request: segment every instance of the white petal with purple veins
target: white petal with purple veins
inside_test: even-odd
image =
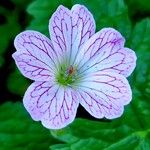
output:
[[[71,13],[69,9],[64,7],[65,6],[60,5],[54,13],[51,18],[49,22],[49,30],[51,39],[55,49],[58,51],[59,55],[59,60],[63,59],[63,55],[64,57],[66,53],[66,51],[70,50],[71,42]]]
[[[131,50],[127,48],[124,48],[124,39],[119,32],[111,28],[105,28],[103,29],[91,37],[84,45],[81,51],[80,51],[75,63],[78,64],[79,69],[80,67],[81,72],[84,72],[88,70],[88,72],[93,72],[102,71],[115,72],[123,75],[127,77],[128,76],[131,74],[135,67],[136,63],[136,57],[135,53]]]
[[[42,81],[48,81],[54,77],[54,73],[56,70],[58,63],[57,59],[58,60],[56,52],[54,50],[50,40],[45,36],[38,32],[34,31],[27,31],[20,33],[15,39],[14,43],[17,50],[13,55],[12,55],[15,60],[17,65],[19,69],[22,73],[25,76],[33,80]]]
[[[68,61],[73,62],[80,48],[86,40],[87,41],[95,32],[95,23],[93,17],[89,11],[84,6],[80,5],[74,5],[71,10],[68,9],[63,6],[59,6],[55,13],[53,15],[50,20],[49,26],[50,36],[51,34],[51,39],[55,48],[56,49],[57,49],[60,55],[60,60],[65,56],[67,55]]]
[[[131,90],[129,85],[128,82],[124,76],[114,73],[102,72],[98,72],[100,73],[94,73],[89,75],[80,83],[78,93],[79,91],[80,97],[80,102],[83,107],[92,115],[97,118],[101,118],[106,117],[106,118],[111,119],[116,118],[122,115],[123,111],[123,106],[128,104],[131,100],[132,96]]]
[[[35,81],[27,90],[24,96],[23,101],[25,107],[31,116],[35,121],[41,121],[44,126],[49,129],[59,129],[64,127],[71,123],[74,120],[79,103],[93,116],[97,118],[102,118],[104,117],[110,119],[116,118],[122,115],[125,106],[131,101],[132,93],[128,82],[126,78],[132,73],[136,65],[136,55],[131,49],[124,47],[125,40],[119,32],[112,28],[104,28],[95,34],[95,22],[93,17],[87,8],[82,5],[77,4],[72,7],[71,10],[61,5],[56,10],[49,21],[49,29],[51,40],[42,34],[36,31],[26,31],[19,34],[15,39],[14,44],[17,51],[12,55],[19,69],[24,76]]]
[[[87,8],[82,5],[77,4],[73,6],[71,10],[72,14],[72,27],[73,25],[72,32],[72,49],[70,55],[72,62],[70,63],[73,63],[83,45],[95,32],[95,21],[92,14],[89,12]]]
[[[42,124],[46,127],[52,129],[56,129],[63,128],[74,120],[79,103],[79,101],[76,94],[75,93],[71,88],[64,88],[57,85],[53,83],[49,82],[34,82],[28,89],[26,92],[23,100],[24,104],[25,107],[30,114],[33,119],[37,121],[42,121]]]

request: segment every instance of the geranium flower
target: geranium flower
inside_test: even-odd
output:
[[[41,121],[46,128],[53,129],[59,129],[65,127],[73,121],[76,115],[77,109],[80,103],[90,114],[96,118],[102,118],[113,119],[121,116],[125,105],[126,105],[131,101],[132,95],[131,89],[126,78],[131,74],[135,67],[136,63],[136,54],[130,49],[124,47],[125,40],[119,32],[112,28],[104,28],[95,34],[95,22],[92,15],[85,6],[77,4],[73,6],[71,10],[68,9],[63,6],[59,6],[52,16],[49,22],[49,29],[51,40],[42,34],[36,31],[25,31],[19,34],[15,39],[14,44],[17,50],[13,55],[17,66],[24,76],[34,81],[27,90],[24,96],[23,101],[25,107],[35,121]]]

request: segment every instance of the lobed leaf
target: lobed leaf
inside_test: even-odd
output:
[[[16,150],[30,150],[34,149],[39,150],[44,149],[44,150],[48,149],[49,145],[56,143],[57,143],[55,139],[50,136],[48,130],[42,127],[43,126],[39,123],[32,121],[23,107],[23,106],[20,102],[16,103],[8,102],[0,106],[0,121],[1,119],[0,128],[0,137],[1,149],[4,150],[9,150],[7,149]]]

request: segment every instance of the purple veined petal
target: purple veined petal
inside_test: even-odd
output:
[[[51,82],[34,82],[28,89],[26,92],[23,100],[24,104],[25,107],[30,114],[32,118],[36,121],[41,121],[44,127],[51,129],[59,129],[64,127],[71,123],[74,120],[79,103],[79,102],[75,93],[71,88],[67,88],[65,89]]]
[[[73,63],[78,54],[80,50],[84,44],[95,32],[96,24],[95,26],[95,21],[92,14],[90,12],[87,8],[82,5],[77,4],[73,6],[71,10],[72,14],[72,23],[73,27],[72,36],[72,50],[70,54],[70,55],[72,62]]]
[[[57,49],[60,55],[60,57],[66,56],[66,54],[68,58],[70,63],[73,61],[76,56],[78,52],[78,51],[85,41],[87,41],[95,32],[95,23],[92,15],[84,6],[80,5],[74,5],[71,10],[68,9],[63,6],[59,6],[55,13],[52,16],[49,23],[49,30],[51,38],[52,41],[55,48],[56,49]]]
[[[86,71],[86,73],[104,71],[111,72],[115,72],[123,75],[127,77],[132,73],[136,65],[136,57],[135,52],[128,48],[124,48],[124,44],[125,40],[124,39],[120,33],[114,29],[110,28],[105,28],[100,31],[91,37],[84,45],[82,49],[79,53],[78,57],[76,60],[76,64],[78,64],[80,69],[81,69],[81,73]]]
[[[116,118],[121,116],[123,112],[124,106],[125,105],[126,105],[131,101],[132,95],[130,87],[126,78],[122,75],[116,74],[118,73],[102,72],[98,72],[100,73],[95,73],[91,74],[84,79],[80,84],[79,87],[78,92],[80,95],[80,104],[93,116],[97,118],[101,118],[106,117],[104,118],[111,119]]]
[[[19,69],[24,76],[31,79],[31,80],[44,81],[48,81],[54,78],[54,72],[56,71],[58,63],[57,53],[55,52],[50,40],[47,37],[36,31],[25,31],[21,33],[15,38],[14,44],[17,51],[12,55]]]

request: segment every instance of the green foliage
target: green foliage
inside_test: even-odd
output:
[[[34,1],[32,0],[20,0],[22,1],[18,0],[10,0],[17,6],[15,7],[21,9],[19,8],[24,9],[25,9],[28,4],[32,2],[30,1]]]
[[[62,4],[70,9],[74,4],[79,3],[85,5],[91,12],[96,20],[97,30],[99,30],[103,27],[113,27],[119,30],[128,39],[130,35],[131,29],[131,25],[127,12],[127,8],[123,1],[117,0],[116,1],[110,0],[105,1],[101,0],[95,0],[95,2],[88,0],[83,1],[81,0],[73,0],[68,2],[68,0],[36,0],[31,3],[27,8],[27,12],[32,16],[32,20],[27,28],[27,29],[40,31],[48,36],[49,36],[48,25],[49,20],[54,11],[55,11],[60,4]],[[13,93],[20,95],[23,95],[24,92],[27,87],[28,83],[26,79],[25,80],[23,76],[19,75],[17,71],[13,71],[9,76],[7,82],[7,86],[9,90]],[[12,0],[15,4],[20,6],[21,4],[22,3],[17,0]],[[23,86],[18,91],[18,86],[22,83]],[[8,84],[11,82],[13,84]],[[94,4],[97,3],[97,5]],[[17,78],[18,80],[15,79]]]
[[[96,22],[97,30],[99,30],[104,27],[113,27],[120,31],[127,39],[130,35],[131,29],[131,25],[130,21],[128,17],[128,13],[127,6],[125,5],[123,0],[93,0],[95,1],[87,0],[72,0],[73,2],[73,4],[77,4],[77,3],[85,5],[90,10],[94,17]]]
[[[8,8],[7,8],[0,6],[0,16],[3,16],[3,20],[4,19],[2,23],[0,23],[0,33],[1,37],[0,44],[0,68],[4,63],[4,55],[9,47],[10,41],[12,44],[12,42],[15,37],[21,30],[21,24],[19,23],[19,19],[21,11],[23,11],[27,5],[31,0],[21,0],[23,1],[17,0],[12,0],[8,2],[5,3],[8,3]],[[10,10],[9,9],[9,5],[13,5],[14,3],[16,7],[14,9]]]
[[[133,87],[137,89],[141,95],[142,97],[147,96],[147,100],[148,99],[150,92],[150,60],[150,39],[150,19],[148,18],[141,21],[136,24],[133,30],[132,35],[130,38],[129,43],[130,47],[134,49],[135,50],[138,57],[137,66],[135,72],[134,70],[133,79]]]
[[[149,117],[150,113],[150,102],[149,98],[150,86],[150,74],[149,70],[150,66],[150,42],[149,44],[150,38],[150,19],[145,19],[138,23],[137,23],[132,32],[132,35],[129,40],[128,45],[136,51],[138,57],[137,66],[132,78],[131,81],[133,89],[133,100],[131,104],[125,108],[124,114],[121,118],[114,120],[111,122],[99,122],[80,119],[76,120],[71,126],[61,131],[52,131],[52,135],[60,140],[65,142],[67,144],[59,144],[52,146],[52,150],[67,150],[71,149],[73,150],[77,149],[90,150],[90,149],[97,150],[101,149],[114,150],[138,149],[149,150],[150,148],[150,121]],[[74,139],[72,140],[69,139]]]
[[[64,5],[68,6],[68,1],[66,0],[59,0],[61,1],[55,0],[57,1],[53,0],[37,0],[35,1],[29,5],[28,9],[27,10],[28,13],[33,16],[34,19],[33,20],[29,26],[28,25],[28,29],[31,29],[39,31],[49,36],[48,26],[50,17],[60,4],[64,4]]]
[[[120,149],[118,150],[134,149],[138,148],[139,149],[149,150],[150,142],[150,129],[146,130],[138,130],[133,128],[126,123],[123,119],[121,119],[109,123],[103,122],[101,122],[91,121],[83,119],[76,119],[76,121],[68,127],[66,129],[55,131],[51,131],[53,136],[58,139],[65,142],[67,144],[60,144],[54,145],[50,147],[52,150],[74,150],[78,149],[85,150],[97,150],[102,149],[113,150]]]
[[[125,37],[127,41],[126,45],[135,51],[137,55],[137,65],[136,69],[129,80],[133,90],[133,100],[129,105],[125,107],[124,115],[120,118],[110,121],[105,122],[99,121],[92,121],[85,119],[77,119],[69,126],[61,130],[52,130],[50,135],[47,130],[38,123],[31,121],[30,117],[24,112],[24,109],[21,104],[6,103],[0,107],[0,122],[1,120],[0,129],[0,143],[3,143],[1,147],[5,150],[6,149],[19,150],[24,149],[28,150],[33,149],[48,149],[49,145],[51,150],[89,150],[125,150],[129,149],[142,150],[150,150],[150,96],[150,22],[150,18],[145,18],[140,21],[135,23],[135,20],[130,20],[128,16],[128,8],[131,15],[138,13],[138,10],[143,11],[149,10],[149,3],[145,0],[132,1],[126,0],[128,7],[125,4],[123,0],[69,0],[37,0],[28,5],[27,12],[33,17],[27,29],[39,31],[49,36],[48,27],[48,23],[51,16],[56,9],[61,4],[70,8],[77,3],[85,5],[92,13],[96,21],[97,31],[104,27],[113,27],[120,31]],[[4,43],[0,41],[0,50],[2,46],[1,54],[5,50],[10,39],[14,38],[14,36],[20,29],[17,20],[17,14],[11,14],[4,9],[0,9],[0,13],[1,13],[11,20],[6,22],[12,25],[8,26],[4,25],[5,27],[0,26],[0,35],[6,33],[7,38],[6,38]],[[10,92],[20,95],[23,95],[29,84],[28,81],[16,70],[8,76],[7,86]],[[22,6],[25,1],[26,5],[29,1],[12,0],[16,6]],[[13,29],[11,37],[10,36],[8,28],[12,28]],[[60,141],[59,143],[54,140],[51,135]]]
[[[150,5],[149,0],[125,0],[128,5],[130,13],[132,14],[130,15],[134,15],[138,13],[139,12],[143,14],[145,13],[143,12],[147,12],[147,14],[150,10]]]
[[[48,0],[38,0],[29,5],[28,10],[27,8],[28,13],[32,15],[34,19],[31,23],[28,29],[32,29],[37,30],[47,35],[49,35],[48,30],[48,23],[50,18],[53,13],[61,3],[62,4],[65,6],[67,6],[70,8],[75,4],[82,4],[86,6],[90,10],[94,17],[96,21],[97,28],[98,30],[102,28],[103,27],[114,27],[120,31],[121,31],[124,36],[129,37],[131,29],[131,24],[129,20],[127,12],[127,8],[122,0],[121,1],[119,0],[113,1],[115,0],[106,0],[108,1],[100,0],[95,0],[94,2],[90,0],[84,0],[86,1],[80,0],[73,0],[68,2],[67,0],[59,0],[54,1]]]
[[[11,12],[11,11],[4,8],[0,6],[0,15],[2,15],[3,16],[5,20],[3,24],[0,24],[0,33],[1,37],[0,40],[1,38],[0,43],[0,65],[1,67],[4,62],[3,55],[6,50],[8,47],[10,41],[14,39],[13,38],[16,36],[14,35],[20,31],[20,27],[17,20],[18,19],[17,12],[15,11]]]
[[[31,0],[21,0],[23,1],[16,0],[12,0],[8,2],[8,8],[7,8],[0,6],[0,15],[2,15],[4,20],[4,22],[0,24],[0,33],[1,37],[0,44],[0,67],[6,64],[3,62],[7,61],[12,62],[9,60],[4,60],[4,56],[9,54],[10,55],[5,57],[9,58],[13,59],[12,58],[11,55],[11,51],[15,50],[14,46],[13,48],[14,43],[13,42],[15,37],[21,30],[22,26],[28,22],[26,16],[24,15],[23,17],[25,18],[20,18],[20,14],[23,14],[23,10],[24,12],[27,5]],[[27,79],[24,78],[17,69],[16,66],[11,70],[15,69],[9,75],[8,73],[7,83],[7,87],[10,92],[16,94],[20,95],[24,95],[24,92],[27,88],[29,84]],[[12,67],[11,63],[10,66],[4,66],[2,67],[7,68]],[[10,11],[9,8],[11,5],[12,9]],[[21,21],[22,23],[22,24],[20,23]],[[22,19],[23,21],[20,20]],[[7,62],[6,63],[7,65]],[[21,85],[23,86],[20,86]]]
[[[13,70],[13,72],[9,74],[7,81],[7,87],[10,92],[18,95],[22,95],[23,96],[25,91],[28,87],[30,84],[29,80],[20,74],[19,70],[16,68],[14,72]]]
[[[149,45],[150,37],[150,23],[149,19],[143,20],[135,25],[131,31],[131,23],[128,16],[128,11],[127,7],[122,0],[105,0],[97,0],[93,1],[87,0],[72,0],[71,5],[64,2],[63,5],[69,5],[69,8],[76,3],[83,4],[91,11],[96,21],[97,31],[103,27],[113,27],[120,31],[126,38],[128,47],[129,47],[135,50],[138,58],[136,70],[130,79],[131,84],[133,88],[133,100],[131,104],[125,108],[124,114],[121,118],[114,120],[110,122],[92,121],[83,119],[76,119],[70,126],[66,128],[61,130],[51,131],[52,135],[56,138],[65,143],[51,146],[50,149],[55,150],[78,150],[76,149],[85,150],[97,150],[101,149],[114,150],[138,149],[149,150],[150,148],[150,120],[149,122],[150,108],[148,96],[150,89],[150,84],[149,80],[150,74],[149,70],[150,66],[149,60],[150,58],[150,43]],[[48,21],[52,13],[58,6],[57,1],[53,1],[51,6],[50,0],[45,0],[41,7],[42,0],[38,0],[34,2],[29,6],[28,11],[34,18],[29,27],[30,29],[31,27],[48,35],[48,26],[47,28]],[[42,10],[39,12],[38,10]]]
[[[0,106],[0,131],[0,141],[1,145],[0,148],[2,150],[34,150],[32,149],[40,150],[44,150],[48,149],[49,145],[56,143],[56,139],[55,141],[50,135],[48,130],[44,128],[43,128],[41,124],[33,121],[29,116],[21,103],[14,103],[8,102]]]

